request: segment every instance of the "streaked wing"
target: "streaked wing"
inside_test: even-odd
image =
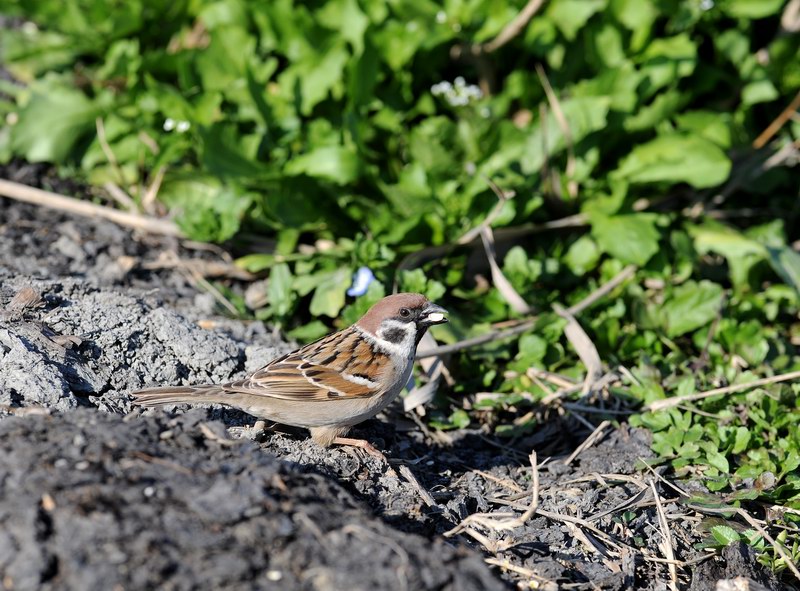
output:
[[[394,369],[388,355],[376,349],[355,329],[351,327],[319,340],[273,361],[249,377],[224,385],[225,390],[288,400],[317,401],[346,400],[356,398],[366,398],[378,395],[385,391],[385,385],[392,377]]]

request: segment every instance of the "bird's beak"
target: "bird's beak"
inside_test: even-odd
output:
[[[418,322],[428,327],[429,326],[448,322],[448,318],[445,316],[449,313],[445,309],[437,305],[431,303],[424,308]]]

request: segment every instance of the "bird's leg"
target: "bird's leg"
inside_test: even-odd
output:
[[[259,442],[263,440],[268,432],[274,430],[275,426],[276,428],[277,423],[272,423],[268,425],[266,421],[259,419],[254,424],[251,428],[249,434],[249,438],[254,441]]]
[[[382,460],[385,464],[389,465],[388,459],[386,458],[384,454],[377,449],[370,443],[364,439],[360,439],[344,437],[337,437],[332,440],[332,444],[344,445],[348,446],[361,448],[369,454],[378,459]]]

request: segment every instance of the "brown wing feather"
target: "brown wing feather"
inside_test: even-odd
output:
[[[315,401],[330,401],[375,396],[382,392],[389,372],[393,370],[390,358],[381,351],[373,349],[369,342],[355,328],[351,327],[307,345],[297,351],[276,359],[247,378],[223,385],[225,391],[290,400]],[[348,379],[341,374],[347,374],[356,378],[361,384]],[[357,378],[362,378],[378,385],[374,387]]]

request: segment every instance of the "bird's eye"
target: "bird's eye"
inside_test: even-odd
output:
[[[400,311],[400,316],[404,318],[407,318],[411,316],[411,312],[410,309],[406,308],[401,308]]]

